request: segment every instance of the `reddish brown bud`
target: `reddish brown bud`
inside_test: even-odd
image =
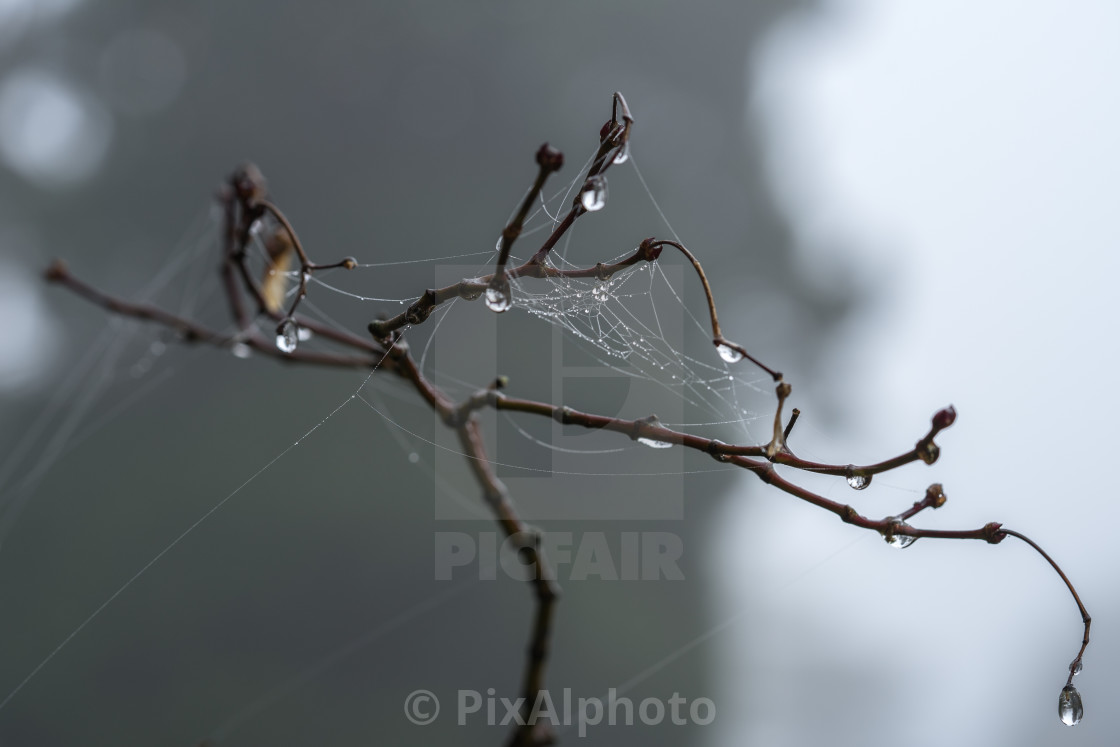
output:
[[[956,412],[954,407],[951,405],[938,411],[932,418],[932,423],[934,428],[939,430],[950,427],[955,422],[956,416]]]
[[[63,260],[55,259],[48,267],[45,271],[44,275],[46,280],[50,282],[56,282],[65,278],[68,274],[68,269],[66,264]]]
[[[991,544],[997,544],[1003,541],[1007,535],[1001,531],[1002,524],[998,522],[990,522],[984,526],[984,530],[986,541]]]
[[[267,190],[265,179],[255,164],[245,163],[236,170],[232,176],[230,181],[239,199],[247,205],[252,205],[264,198]]]
[[[648,262],[654,262],[660,255],[663,248],[660,244],[655,246],[656,240],[653,236],[642,241],[639,247],[642,259]]]
[[[944,505],[947,499],[944,493],[942,484],[938,483],[934,483],[927,488],[926,495],[926,499],[928,503],[932,508],[937,509]]]
[[[536,157],[537,164],[542,168],[551,172],[559,170],[563,166],[564,158],[563,153],[546,143],[544,143],[537,152]]]

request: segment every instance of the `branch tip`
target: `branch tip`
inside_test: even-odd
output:
[[[44,272],[44,277],[47,282],[58,282],[66,279],[69,275],[68,265],[62,259],[54,259]]]
[[[548,173],[559,171],[562,167],[564,163],[564,158],[563,153],[546,142],[539,149],[536,154],[536,161],[542,170]]]
[[[942,430],[951,426],[956,420],[957,415],[954,406],[950,405],[935,413],[932,419],[933,428],[938,431]]]

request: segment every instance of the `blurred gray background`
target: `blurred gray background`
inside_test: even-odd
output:
[[[285,451],[351,395],[365,378],[180,347],[152,330],[134,330],[37,279],[53,256],[99,287],[134,298],[177,256],[193,257],[151,300],[217,323],[221,298],[205,292],[216,254],[206,235],[209,196],[238,162],[256,161],[315,259],[387,262],[488,250],[532,175],[532,153],[546,139],[569,155],[563,178],[573,179],[619,89],[635,111],[634,157],[669,222],[708,265],[727,331],[786,372],[804,415],[793,440],[801,455],[835,461],[871,462],[910,447],[937,408],[953,401],[961,414],[934,469],[912,466],[856,495],[835,480],[812,485],[875,516],[901,511],[934,479],[945,483],[950,504],[920,524],[961,528],[999,519],[1039,540],[1066,567],[1098,622],[1081,677],[1088,716],[1075,731],[1058,724],[1054,703],[1081,634],[1072,601],[1046,566],[1023,547],[921,542],[902,555],[816,511],[690,454],[654,455],[646,470],[670,463],[680,479],[628,478],[617,487],[658,501],[684,497],[683,520],[541,520],[546,532],[665,531],[682,537],[684,582],[568,582],[557,613],[548,686],[588,697],[633,681],[630,698],[711,697],[719,712],[712,726],[599,728],[585,741],[618,744],[1114,743],[1117,678],[1110,674],[1117,557],[1109,542],[1116,313],[1107,305],[1115,269],[1117,148],[1116,11],[1107,3],[894,4],[883,2],[324,5],[286,3],[151,3],[11,0],[0,4],[0,303],[0,446],[5,450],[0,559],[0,697],[5,696],[110,595],[222,498],[233,497],[119,596],[0,710],[0,744],[339,744],[500,743],[507,731],[448,718],[456,689],[516,691],[533,606],[523,583],[433,581],[433,532],[492,530],[489,521],[436,522],[432,495],[452,489],[477,502],[474,485],[431,469],[447,459],[367,410],[347,405],[295,448]],[[609,208],[577,232],[569,258],[591,264],[667,231],[636,179],[612,176]],[[520,394],[534,394],[534,358],[507,354],[544,325],[512,312],[502,317],[500,367]],[[433,283],[432,265],[358,274],[354,293],[397,298]],[[437,437],[431,417],[402,386],[377,385],[392,418],[426,438]],[[401,705],[419,687],[443,698],[445,715],[428,728],[407,723]],[[339,323],[359,331],[385,304],[322,301]],[[711,356],[704,339],[685,338],[683,351]],[[86,367],[83,356],[109,351],[112,364]],[[557,476],[541,492],[581,491]]]

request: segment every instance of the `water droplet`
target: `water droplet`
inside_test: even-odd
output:
[[[666,442],[651,438],[638,436],[635,440],[640,443],[651,448],[660,449],[670,448],[673,443]],[[663,427],[656,415],[652,415],[640,421],[654,427]]]
[[[743,356],[739,351],[725,344],[720,343],[717,347],[717,350],[721,358],[728,363],[735,363],[742,360]]]
[[[291,319],[287,319],[277,327],[277,336],[275,342],[277,348],[282,352],[290,354],[294,352],[298,346],[299,336],[297,325]]]
[[[847,481],[850,487],[856,490],[863,490],[871,484],[872,478],[870,475],[862,475],[852,474],[847,477]]]
[[[505,289],[489,286],[485,292],[485,303],[490,310],[499,313],[504,312],[511,308],[512,302],[509,291]]]
[[[607,194],[605,177],[598,175],[588,179],[580,196],[581,203],[587,211],[597,211],[602,209],[605,205]]]
[[[626,141],[613,158],[613,164],[618,165],[624,164],[630,158],[630,150],[629,141]]]
[[[604,280],[596,283],[592,289],[591,293],[595,301],[602,303],[608,301],[610,298],[610,288],[612,284],[611,281]]]
[[[231,353],[236,357],[240,359],[246,359],[250,357],[252,352],[250,346],[242,342],[235,342],[230,346]]]
[[[1084,713],[1081,697],[1077,689],[1072,685],[1066,685],[1062,690],[1059,696],[1058,711],[1061,721],[1068,726],[1073,726],[1077,724],[1082,720]]]
[[[673,443],[642,437],[636,438],[637,442],[649,447],[657,449],[671,448]]]
[[[159,340],[154,340],[149,347],[149,351],[152,356],[161,356],[166,350],[166,344]]]
[[[411,452],[408,456],[409,462],[415,464],[419,462],[420,456],[415,452]]]
[[[910,528],[910,525],[897,519],[891,522],[890,527],[884,537],[885,541],[892,547],[902,549],[908,547],[914,543],[918,538],[910,535],[894,533],[893,528],[898,527]]]
[[[1082,663],[1080,659],[1077,659],[1070,663],[1069,671],[1074,675],[1077,675],[1081,673],[1082,669]]]
[[[312,339],[314,335],[313,331],[305,327],[300,326],[297,331],[298,341],[304,342]]]
[[[503,238],[503,237],[500,233],[497,240],[497,241],[495,245],[495,251],[496,251],[500,252],[502,244]]]

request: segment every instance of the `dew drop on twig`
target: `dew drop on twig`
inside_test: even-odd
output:
[[[721,343],[717,346],[717,350],[721,358],[728,363],[736,363],[743,359],[743,355],[739,351],[726,344]]]
[[[660,449],[671,448],[673,443],[642,437],[637,437],[637,442],[642,444],[651,448]]]
[[[1072,685],[1066,685],[1062,690],[1059,696],[1058,711],[1061,721],[1068,726],[1073,726],[1077,724],[1082,720],[1084,713],[1081,697],[1077,689]]]
[[[847,477],[847,481],[850,487],[856,490],[863,490],[871,484],[872,478],[870,475],[862,475],[854,474]]]
[[[275,342],[277,348],[282,352],[289,354],[294,352],[298,346],[299,338],[298,326],[291,319],[287,319],[278,326],[277,331],[277,336]]]
[[[634,439],[639,443],[651,448],[662,449],[671,448],[672,443],[648,437],[639,436]],[[652,415],[640,421],[654,427],[661,427],[661,424],[656,415]]]
[[[485,305],[492,311],[499,313],[504,312],[511,308],[512,302],[509,291],[501,288],[490,286],[485,290]]]
[[[596,175],[588,179],[580,196],[581,203],[587,211],[596,211],[600,210],[605,206],[606,198],[606,178],[600,175]]]
[[[613,164],[618,165],[624,164],[630,158],[630,149],[629,140],[622,145],[613,158]]]
[[[1082,663],[1080,659],[1077,659],[1070,663],[1069,671],[1075,676],[1081,673],[1082,669]]]
[[[884,538],[888,545],[897,549],[903,549],[913,544],[918,538],[910,535],[893,533],[895,532],[889,530]],[[892,529],[896,527],[903,527],[910,528],[910,524],[896,520],[891,525]]]

